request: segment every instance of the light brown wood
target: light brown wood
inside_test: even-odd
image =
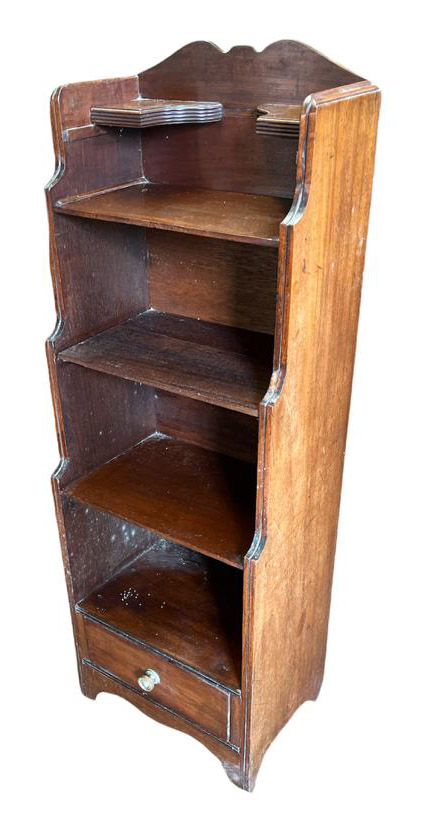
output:
[[[260,431],[258,506],[258,533],[245,561],[245,605],[244,696],[247,702],[245,722],[245,787],[252,789],[263,753],[296,708],[307,699],[316,699],[323,675],[337,525],[367,229],[380,96],[377,88],[365,83],[314,95],[307,103],[305,132],[301,134],[298,188],[292,213],[281,228],[280,265],[280,297],[278,306],[275,371],[270,393],[263,403]]]

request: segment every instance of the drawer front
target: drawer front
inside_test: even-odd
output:
[[[120,678],[146,696],[186,718],[220,739],[229,742],[229,711],[230,705],[228,693],[211,685],[193,673],[177,666],[163,657],[120,636],[85,618],[86,643],[89,660]],[[148,669],[154,670],[160,679],[151,692],[144,694],[138,683],[138,679]]]

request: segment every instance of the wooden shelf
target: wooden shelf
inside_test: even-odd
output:
[[[82,197],[73,197],[55,202],[55,209],[59,212],[92,219],[125,223],[253,244],[272,246],[277,246],[279,241],[279,226],[291,206],[291,200],[268,196],[210,190],[196,190],[166,185],[137,184]]]
[[[242,569],[244,557],[251,543],[255,527],[255,505],[256,469],[254,465],[155,433],[140,444],[71,485],[65,492],[88,504],[96,506],[139,526],[143,527],[196,551]]]
[[[190,124],[204,124],[219,121],[223,116],[223,105],[217,102],[142,99],[137,98],[133,100],[115,105],[91,107],[91,123],[102,126],[144,128],[169,125]]]
[[[77,609],[123,634],[161,652],[235,690],[240,688],[241,648],[242,574],[222,564],[178,546],[163,541],[160,545],[143,554],[79,604]]]
[[[219,406],[239,411],[257,417],[259,404],[268,387],[272,368],[273,340],[271,336],[149,310],[119,325],[86,340],[59,353],[60,360],[142,383]]]
[[[256,132],[261,135],[267,135],[298,139],[299,135],[301,113],[302,109],[301,105],[294,105],[266,104],[268,105],[258,107],[258,116],[256,122]]]

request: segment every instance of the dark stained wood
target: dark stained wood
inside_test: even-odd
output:
[[[196,401],[174,394],[156,390],[154,403],[156,415],[156,431],[193,444],[240,459],[255,463],[257,459],[258,439],[258,418],[242,414],[210,404]]]
[[[61,488],[135,445],[156,430],[153,389],[134,382],[116,378],[100,372],[92,372],[84,368],[61,362],[56,368],[58,393],[62,403],[62,430],[64,451],[66,455],[56,476]]]
[[[54,105],[57,109],[58,121],[61,126],[60,133],[69,129],[89,124],[91,108],[95,105],[107,106],[126,102],[138,96],[138,78],[132,75],[131,77],[67,84],[57,89],[54,93],[52,100]]]
[[[174,125],[190,123],[195,124],[209,123],[221,120],[223,115],[223,106],[219,103],[213,102],[169,100],[154,100],[137,98],[129,102],[118,105],[100,106],[92,106],[91,111],[91,122],[102,126],[147,128],[165,125]]]
[[[270,140],[267,148],[266,140],[258,135],[256,129],[257,110],[235,110],[226,109],[222,121],[212,124],[207,128],[198,128],[194,126],[183,126],[179,128],[147,129],[142,136],[144,144],[144,171],[146,179],[153,184],[164,184],[175,185],[191,189],[230,191],[292,199],[295,187],[297,139]]]
[[[150,310],[110,330],[106,331],[60,353],[61,361],[76,363],[88,368],[153,386],[202,401],[237,410],[254,416],[258,416],[258,406],[268,386],[272,365],[273,343],[269,336],[156,312]]]
[[[152,700],[204,729],[214,736],[226,742],[228,737],[228,724],[229,696],[225,691],[209,683],[192,673],[179,667],[164,657],[154,653],[134,643],[108,631],[98,624],[86,620],[85,628],[89,657],[93,666],[107,671],[131,686],[134,690],[138,690],[138,678],[147,670],[153,670],[159,675],[160,681],[150,694],[142,693],[145,698]]]
[[[265,750],[300,703],[317,696],[323,675],[332,574],[379,106],[379,90],[301,43],[280,40],[259,53],[242,45],[225,54],[209,43],[193,43],[137,77],[63,86],[54,93],[50,107],[57,169],[47,188],[51,266],[58,322],[47,349],[61,460],[52,479],[82,690],[89,697],[103,690],[118,694],[155,719],[194,736],[219,757],[233,782],[251,791]],[[224,107],[221,121],[161,125],[152,111],[148,129],[128,106],[141,97],[162,100],[214,101]],[[156,657],[166,670],[166,688],[151,697],[137,691],[135,680],[141,664]],[[110,109],[111,126],[91,124],[92,108]],[[137,602],[149,586],[154,594],[145,618],[139,615]],[[151,320],[162,332],[140,328],[154,307]],[[83,599],[92,610],[83,617],[75,607]],[[124,109],[132,127],[118,128]],[[139,583],[127,579],[134,560]],[[107,606],[98,606],[97,594],[106,594]],[[168,383],[159,380],[160,369],[167,373]]]
[[[163,134],[152,131],[144,134],[144,170],[146,178],[152,182],[182,185],[193,188],[209,188],[281,196],[293,196],[295,187],[295,163],[297,140],[272,139],[267,149],[266,139],[256,133],[257,107],[266,103],[293,104],[301,106],[307,95],[316,91],[358,81],[360,77],[333,63],[311,48],[298,42],[282,40],[272,44],[259,53],[249,46],[236,46],[226,53],[211,43],[197,42],[187,45],[157,65],[139,74],[139,88],[141,97],[221,101],[225,108],[223,120],[207,128],[184,127],[169,130]]]
[[[68,487],[67,492],[86,503],[91,504],[197,551],[237,567],[242,567],[244,555],[251,543],[254,531],[255,470],[250,464],[173,439],[154,435],[136,447]]]
[[[132,562],[79,604],[78,609],[148,648],[153,648],[222,685],[239,690],[241,682],[241,631],[240,618],[242,606],[242,572],[159,538],[146,553]],[[136,688],[136,678],[130,681]],[[118,675],[127,680],[124,672]],[[156,664],[156,654],[152,662]]]
[[[89,221],[55,214],[54,219],[55,236],[58,240],[56,261],[61,271],[61,281],[56,278],[56,285],[61,287],[60,293],[63,322],[60,335],[53,338],[54,351],[72,345],[86,337],[94,335],[133,316],[149,307],[146,264],[146,247],[145,230],[132,226]]]
[[[279,225],[289,209],[290,201],[278,198],[220,191],[198,190],[188,190],[180,187],[137,184],[117,190],[81,198],[58,201],[55,207],[58,212],[94,219],[132,224],[205,236],[270,246],[278,246]]]
[[[134,559],[153,547],[153,544],[159,539],[157,535],[145,529],[129,523],[100,509],[90,506],[65,493],[61,493],[61,501],[62,513],[67,534],[67,539],[73,596],[73,605],[81,600]]]
[[[259,52],[249,46],[235,46],[226,53],[211,43],[202,41],[188,44],[157,65],[139,73],[139,90],[142,97],[171,99],[218,100],[226,106],[245,106],[254,108],[267,102],[277,103],[302,104],[307,95],[318,91],[356,82],[362,78],[337,65],[310,47],[292,40],[279,40]]]
[[[276,249],[167,232],[147,230],[147,264],[149,280],[149,305],[157,310],[263,333],[275,333],[275,322],[278,256]]]
[[[141,138],[140,133],[129,130],[122,133],[116,131],[104,132],[95,139],[86,139],[75,142],[71,137],[74,130],[90,125],[90,110],[96,99],[100,105],[132,98],[138,93],[137,79],[132,77],[121,80],[110,80],[66,85],[54,90],[51,101],[51,116],[56,162],[56,170],[47,188],[48,207],[51,212],[54,199],[50,194],[54,188],[56,199],[65,196],[71,196],[104,187],[115,186],[142,178]],[[53,246],[54,252],[59,252],[66,243],[60,242]]]

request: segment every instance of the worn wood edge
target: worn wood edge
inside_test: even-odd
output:
[[[90,665],[81,663],[81,687],[84,695],[95,700],[99,693],[111,693],[125,699],[140,710],[147,716],[166,726],[188,734],[201,743],[219,759],[232,782],[242,788],[242,778],[241,753],[236,747],[214,737],[191,722],[149,699],[143,694],[138,693],[118,679]]]
[[[160,101],[137,99],[133,102],[137,103],[134,109],[117,106],[92,106],[90,110],[90,122],[96,125],[115,127],[149,128],[169,125],[190,124],[206,124],[219,121],[223,118],[224,109],[222,104],[218,102],[167,100]],[[150,106],[150,102],[159,104]],[[144,101],[147,105],[143,106]]]
[[[290,307],[289,295],[291,286],[290,275],[292,263],[290,257],[293,231],[303,220],[308,208],[311,185],[311,175],[316,125],[316,112],[320,107],[359,96],[371,94],[380,94],[379,88],[366,80],[310,95],[306,98],[302,111],[295,194],[291,208],[280,226],[280,239],[278,259],[278,281],[280,289],[277,306],[277,318],[275,340],[274,369],[269,387],[259,407],[259,439],[258,480],[255,537],[244,559],[244,596],[242,685],[244,709],[242,734],[243,770],[242,776],[247,790],[253,790],[259,769],[265,754],[276,735],[272,737],[264,749],[256,768],[250,765],[250,753],[248,739],[251,730],[250,719],[252,692],[250,681],[250,669],[253,663],[254,645],[250,639],[250,623],[253,619],[254,605],[254,586],[257,576],[255,569],[268,540],[268,528],[266,518],[265,474],[268,430],[272,419],[272,411],[281,398],[286,384],[287,340],[288,315]],[[287,715],[284,725],[305,701],[317,698],[322,681],[321,675],[316,691],[299,699]],[[364,257],[361,265],[364,269]]]
[[[280,226],[278,261],[278,280],[280,289],[277,307],[274,358],[273,370],[268,389],[259,405],[259,448],[258,481],[263,488],[264,458],[266,450],[266,434],[268,413],[280,399],[285,386],[286,376],[287,330],[290,301],[289,296],[290,280],[282,275],[282,270],[286,270],[289,263],[290,248],[292,237],[292,229],[303,220],[309,203],[313,151],[316,127],[316,111],[320,106],[368,93],[380,93],[379,88],[367,80],[309,95],[302,106],[295,191],[291,207]],[[255,560],[259,558],[266,540],[264,504],[262,500],[262,493],[258,491],[257,496],[258,505],[256,515],[257,525],[254,539],[245,556],[245,560]]]
[[[54,239],[54,215],[51,192],[65,173],[65,160],[60,118],[59,101],[63,86],[58,86],[51,95],[50,110],[55,160],[55,168],[51,178],[45,187],[45,194],[48,213],[49,231],[49,251],[51,276],[54,294],[56,314],[56,323],[53,331],[46,341],[46,350],[54,413],[60,460],[58,465],[52,477],[53,484],[57,483],[59,475],[65,472],[68,464],[68,454],[63,420],[59,395],[59,390],[55,357],[55,345],[62,334],[64,323],[64,303],[58,256]]]
[[[60,398],[57,371],[56,350],[64,330],[65,312],[61,272],[55,239],[54,220],[54,189],[66,174],[67,168],[64,143],[66,139],[67,132],[62,129],[61,104],[61,97],[65,90],[70,89],[74,85],[66,84],[55,88],[51,95],[50,102],[50,114],[52,133],[55,165],[53,173],[45,188],[45,196],[48,214],[49,236],[49,253],[51,277],[53,289],[56,314],[56,320],[53,332],[49,336],[45,344],[59,452],[60,456],[59,463],[52,476],[53,486],[59,485],[59,480],[66,473],[69,462],[69,458]],[[101,83],[107,83],[111,81],[102,80],[77,83],[76,86],[97,86]],[[135,184],[139,179],[125,184]],[[136,90],[138,80],[135,75]],[[85,195],[94,195],[93,191]],[[132,79],[128,77],[124,81]]]
[[[180,387],[179,385],[172,385],[170,381],[163,381],[161,377],[152,376],[140,381],[131,375],[125,375],[119,372],[111,372],[108,368],[81,360],[69,354],[69,349],[62,351],[58,354],[58,359],[65,363],[70,363],[97,372],[101,372],[110,375],[114,378],[119,378],[143,384],[169,393],[173,395],[183,396],[202,403],[220,407],[226,409],[252,417],[258,417],[258,407],[256,402],[252,403],[242,401],[238,401],[218,392],[214,395],[207,391],[201,389],[197,391],[193,389]]]
[[[140,222],[126,216],[105,215],[100,216],[95,212],[88,215],[79,211],[78,204],[83,199],[95,198],[99,195],[106,194],[125,188],[139,185],[143,185],[149,188],[152,184],[142,177],[113,187],[72,196],[57,200],[52,208],[55,212],[96,221],[109,222],[120,224],[128,224],[142,227],[149,229],[161,230],[170,232],[215,239],[219,240],[265,247],[277,248],[280,240],[276,237],[257,237],[246,234],[239,234],[235,232],[227,233],[215,230],[183,226],[170,222],[163,222],[157,219],[144,219]]]
[[[245,556],[235,561],[216,555],[211,552],[205,550],[201,547],[197,548],[185,542],[175,539],[175,543],[194,552],[205,556],[230,566],[240,571],[244,570],[244,562]],[[164,533],[147,525],[143,525],[130,517],[116,514],[101,504],[92,501],[89,505],[93,508],[107,513],[113,517],[117,517],[126,522],[146,529],[146,530],[162,537],[169,537]],[[61,490],[61,495],[77,498],[80,501],[85,503],[76,491],[74,493],[74,487],[81,481],[80,477]],[[55,478],[58,474],[60,469],[63,476],[63,471],[66,466],[66,462],[63,462],[54,474]],[[101,467],[97,467],[93,472],[103,468],[107,464],[103,463]],[[118,458],[125,454],[121,452]]]
[[[299,135],[301,116],[301,105],[281,105],[277,103],[273,104],[266,103],[262,105],[257,106],[256,133],[260,135],[266,135],[279,136],[290,139],[297,139]]]

